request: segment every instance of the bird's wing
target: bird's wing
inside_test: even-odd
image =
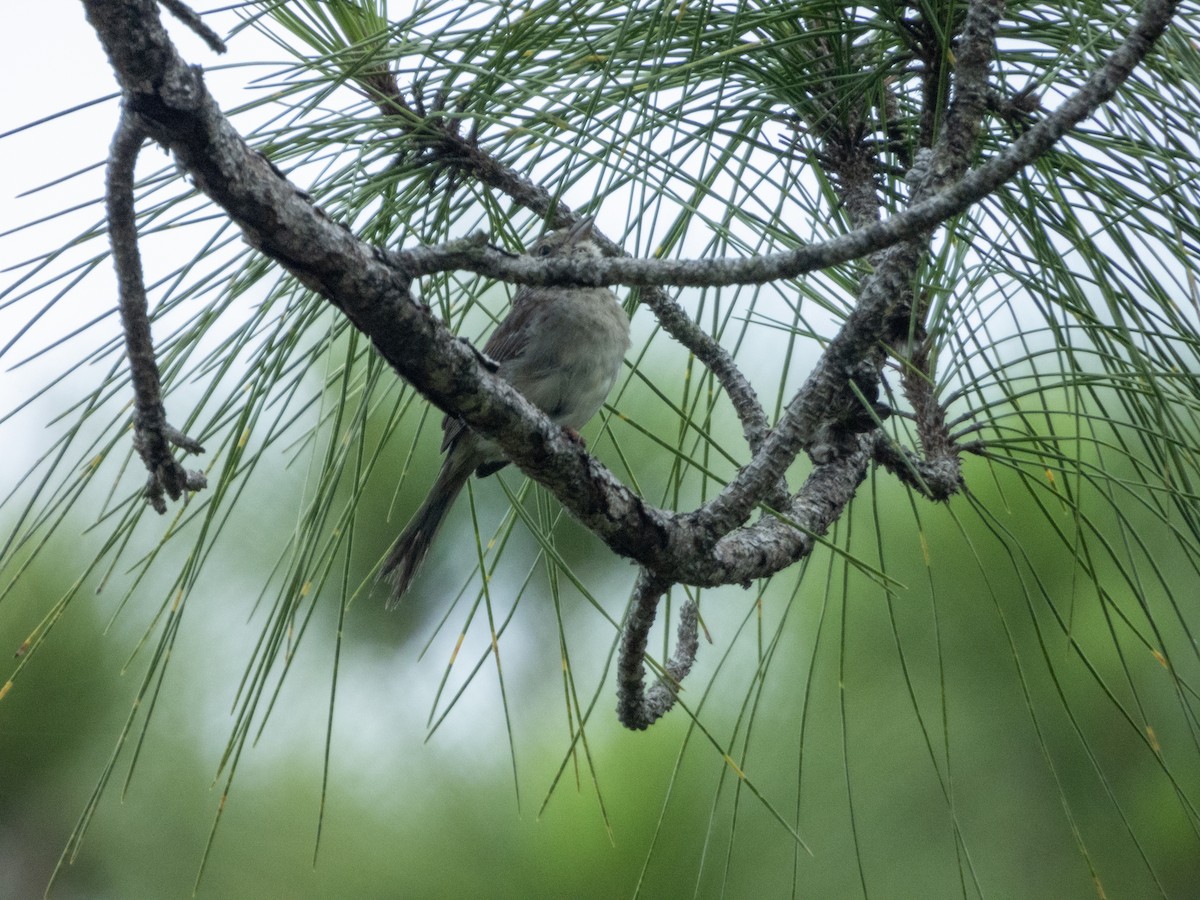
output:
[[[491,360],[500,363],[519,357],[524,351],[529,341],[530,330],[529,325],[539,306],[536,296],[532,296],[536,291],[523,286],[517,292],[510,312],[490,336],[483,348],[482,353]],[[463,420],[447,414],[442,421],[443,435],[441,448],[444,452],[467,427]]]
[[[504,362],[520,356],[525,350],[531,331],[530,324],[540,306],[536,297],[530,296],[533,292],[524,287],[518,291],[510,312],[490,336],[483,348],[483,354],[497,362]]]

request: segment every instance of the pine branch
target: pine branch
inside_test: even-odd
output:
[[[112,256],[117,276],[120,311],[135,397],[134,444],[149,473],[145,494],[152,507],[161,514],[166,512],[165,494],[175,501],[185,493],[203,489],[207,483],[203,472],[185,470],[174,458],[171,451],[172,444],[191,453],[203,453],[203,446],[167,423],[162,395],[161,379],[153,346],[139,248],[133,197],[135,164],[147,134],[127,110],[122,112],[109,154],[106,183],[106,207]]]
[[[858,471],[858,458],[867,456],[853,427],[845,432],[824,428],[826,410],[846,392],[877,351],[882,308],[910,263],[911,249],[903,243],[966,209],[1051,147],[1069,129],[1112,95],[1165,27],[1177,5],[1169,0],[1150,0],[1135,30],[1081,90],[995,157],[937,193],[893,217],[829,241],[780,254],[733,260],[600,259],[581,272],[557,260],[539,265],[480,248],[477,264],[461,264],[465,269],[521,283],[713,285],[762,282],[789,277],[887,248],[893,266],[861,300],[815,371],[746,468],[712,502],[692,513],[672,514],[648,506],[566,437],[515,391],[481,365],[475,354],[411,299],[408,286],[416,272],[359,241],[327,218],[233,131],[206,90],[200,73],[181,61],[159,23],[156,6],[148,0],[85,0],[88,15],[106,48],[130,104],[153,137],[169,148],[203,191],[227,210],[253,243],[334,304],[367,336],[390,364],[442,409],[452,410],[478,431],[496,439],[519,468],[552,490],[565,506],[613,549],[640,562],[665,579],[695,584],[730,583],[745,571],[720,552],[719,543],[732,547],[739,535],[724,536],[773,491],[798,451],[806,447],[818,462]],[[843,508],[857,485],[855,478],[809,478],[834,493],[805,499],[825,508]]]

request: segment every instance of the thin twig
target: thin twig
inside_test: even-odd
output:
[[[119,304],[134,391],[134,445],[149,472],[145,493],[147,500],[159,514],[166,512],[164,493],[175,501],[186,491],[197,491],[207,486],[204,473],[186,470],[173,458],[171,444],[193,453],[203,452],[203,447],[167,423],[162,398],[161,379],[153,347],[141,263],[133,198],[135,164],[147,134],[128,111],[123,109],[110,149],[106,181],[106,206],[112,256],[118,282]]]
[[[202,21],[201,16],[180,0],[158,0],[158,2],[176,18],[185,24],[196,34],[213,50],[218,53],[225,53],[227,48],[222,39]]]
[[[953,82],[953,93],[944,126],[934,147],[933,179],[928,187],[937,190],[962,176],[967,170],[976,151],[983,114],[987,107],[988,79],[995,52],[995,34],[1004,6],[1004,0],[970,0],[957,48]],[[919,191],[914,199],[924,199]]]
[[[573,447],[509,385],[488,373],[430,314],[412,302],[405,277],[384,256],[326,218],[246,146],[216,105],[198,73],[180,59],[147,0],[82,0],[122,86],[135,100],[154,138],[170,149],[203,192],[223,207],[268,255],[311,284],[371,339],[385,360],[429,397],[499,443],[507,456],[561,499],[567,508],[617,552],[635,559],[673,581],[697,584],[727,583],[747,566],[725,567],[729,560],[698,537],[695,516],[653,509],[589,456]],[[1136,27],[1083,87],[996,156],[933,197],[889,219],[821,244],[748,260],[695,260],[600,259],[592,261],[586,284],[646,283],[711,285],[770,281],[853,259],[928,231],[987,195],[1055,144],[1067,131],[1109,99],[1151,47],[1176,11],[1177,0],[1147,0]],[[786,427],[775,427],[750,465],[729,488],[768,497],[809,434],[817,404],[804,397]],[[503,278],[506,261],[497,257],[483,273]],[[845,385],[846,371],[830,359],[827,375]],[[847,335],[848,349],[858,350],[869,331]],[[867,356],[858,351],[841,360],[858,364]]]
[[[501,164],[479,146],[474,138],[461,136],[457,130],[439,121],[426,119],[421,135],[422,142],[433,142],[426,151],[430,160],[470,176],[507,196],[519,205],[548,220],[547,224],[553,228],[569,227],[579,220],[578,214],[562,203],[555,201],[551,193],[514,170]],[[769,430],[768,420],[756,393],[725,348],[691,319],[680,304],[659,287],[647,285],[642,292],[642,301],[653,313],[664,330],[713,373],[729,398],[742,425],[744,436],[753,453]],[[597,231],[596,234],[607,256],[632,258],[623,247]]]
[[[659,602],[670,584],[642,569],[633,591],[629,612],[622,635],[617,665],[618,691],[617,715],[622,724],[632,730],[644,730],[660,718],[674,706],[682,681],[690,671],[698,650],[698,612],[693,601],[687,599],[680,609],[675,652],[664,667],[665,673],[647,690],[645,682],[646,677],[645,654],[650,630],[655,620]]]
[[[917,203],[961,178],[968,170],[976,153],[983,118],[988,106],[988,79],[995,52],[995,34],[1004,6],[1004,0],[970,0],[959,38],[952,95],[944,126],[929,156],[927,170],[914,172],[913,200]],[[935,357],[925,336],[930,301],[928,292],[914,298],[909,291],[908,302],[893,315],[893,333],[884,336],[890,346],[908,351],[901,375],[901,388],[915,414],[917,437],[928,464],[940,474],[934,496],[940,500],[961,486],[961,460],[946,427],[946,409],[936,392]],[[896,471],[915,472],[911,466]]]

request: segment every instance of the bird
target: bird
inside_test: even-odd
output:
[[[579,429],[600,409],[616,381],[630,343],[629,319],[614,293],[605,287],[522,286],[516,291],[509,312],[484,345],[483,355],[498,364],[497,372],[556,423],[577,438]],[[395,606],[408,590],[445,517],[472,472],[482,479],[509,464],[498,444],[474,432],[461,419],[448,414],[443,418],[442,465],[431,489],[390,550],[380,573],[393,586],[388,606]],[[586,217],[571,226],[545,234],[532,244],[528,254],[536,258],[598,258],[603,255],[594,231],[594,218]]]

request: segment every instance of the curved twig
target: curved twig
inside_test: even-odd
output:
[[[566,508],[617,552],[633,558],[668,580],[696,584],[728,583],[759,566],[735,565],[720,549],[736,545],[733,534],[712,545],[712,535],[693,515],[668,513],[648,506],[594,459],[573,446],[509,385],[487,372],[478,359],[408,295],[409,272],[328,219],[240,139],[205,87],[200,72],[182,62],[161,26],[152,0],[83,0],[88,14],[136,111],[145,116],[153,137],[170,149],[201,190],[223,207],[261,249],[327,298],[372,340],[383,358],[427,396],[500,444],[506,455],[525,472],[552,490]],[[457,266],[512,281],[538,283],[719,285],[786,277],[851,259],[926,231],[961,212],[1050,148],[1065,132],[1110,98],[1166,27],[1178,4],[1173,0],[1148,0],[1137,26],[1083,88],[999,154],[935,196],[887,220],[819,245],[750,260],[589,259],[585,271],[573,271],[560,260],[515,260],[498,253],[482,256],[486,264]],[[830,352],[813,378],[731,489],[756,495],[745,502],[722,496],[726,519],[737,520],[744,502],[752,505],[769,496],[797,453],[822,422],[818,407],[833,380],[844,390],[847,377],[864,359],[877,323],[847,334],[836,354]],[[832,497],[822,503],[836,506],[844,498]]]
[[[754,390],[726,349],[692,320],[679,303],[660,287],[646,286],[642,292],[642,302],[653,312],[661,327],[712,372],[730,400],[742,424],[744,436],[753,453],[770,430],[766,414]],[[479,147],[475,140],[443,122],[434,120],[424,123],[429,130],[422,133],[422,141],[433,142],[430,152],[439,165],[459,171],[504,194],[516,203],[548,221],[549,226],[555,228],[570,227],[579,221],[580,215],[552,197],[550,192],[514,170],[501,164]],[[427,255],[418,250],[401,252],[395,256],[413,276],[439,271],[422,260],[409,259],[410,254]],[[612,257],[632,258],[620,244],[595,231],[606,254]],[[401,96],[389,101],[408,110]],[[481,245],[473,248],[478,252],[486,249]]]
[[[145,493],[148,502],[159,514],[167,512],[164,494],[176,501],[185,491],[198,491],[207,485],[203,472],[185,470],[172,456],[171,444],[191,453],[203,453],[203,446],[167,424],[162,397],[161,379],[153,347],[139,248],[133,197],[134,168],[147,134],[127,109],[123,109],[110,149],[106,175],[106,208],[112,256],[118,284],[119,306],[134,391],[134,444],[149,473]]]
[[[497,253],[465,267],[473,272],[517,283],[548,285],[572,284],[593,286],[632,285],[657,285],[710,287],[761,284],[796,277],[871,254],[927,232],[961,213],[998,188],[1053,147],[1066,133],[1110,99],[1152,47],[1173,16],[1179,0],[1148,0],[1134,30],[1077,92],[1002,151],[931,196],[890,217],[823,242],[802,246],[790,251],[760,256],[725,259],[689,259],[615,258],[591,261],[587,266],[571,266],[564,260],[548,260],[536,266],[515,265],[513,260]]]
[[[645,730],[673,707],[683,680],[690,671],[698,650],[698,611],[694,602],[689,599],[680,608],[675,652],[664,668],[664,674],[647,690],[645,683],[646,676],[645,655],[650,630],[655,620],[659,602],[671,584],[643,569],[635,585],[621,641],[617,665],[618,693],[617,715],[622,724],[632,730]]]

